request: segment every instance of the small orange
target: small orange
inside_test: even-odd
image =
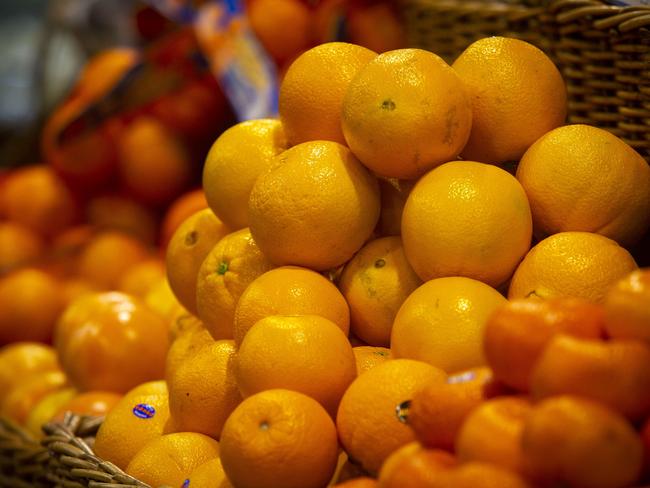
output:
[[[17,384],[6,394],[0,406],[0,414],[10,418],[20,424],[25,424],[30,413],[44,397],[54,392],[59,391],[69,386],[65,374],[60,371],[50,371],[31,375],[31,376]]]
[[[100,391],[90,391],[76,394],[65,402],[57,409],[53,419],[55,421],[63,419],[66,412],[71,412],[79,415],[104,416],[110,412],[115,405],[121,400],[123,396],[117,393]]]
[[[160,232],[160,238],[161,248],[165,249],[167,244],[178,227],[189,217],[200,210],[207,208],[208,206],[205,194],[202,188],[198,188],[187,192],[179,197],[168,207],[162,220]]]
[[[32,264],[43,254],[44,244],[40,236],[29,228],[18,223],[7,221],[0,221],[0,275],[12,270],[20,266]]]
[[[354,354],[357,368],[357,376],[391,359],[391,352],[389,348],[372,346],[356,346],[352,348]]]
[[[92,226],[95,231],[118,231],[136,238],[149,246],[155,243],[157,235],[157,215],[153,209],[131,198],[118,194],[108,194],[106,195],[94,196],[88,201],[85,211],[86,221]]]
[[[389,346],[391,331],[396,314],[404,301],[422,282],[413,270],[406,259],[400,237],[395,236],[376,239],[365,244],[345,266],[339,281],[339,286],[350,307],[351,329],[355,335],[370,345],[379,346]]]
[[[124,293],[144,298],[154,285],[164,278],[165,274],[165,270],[164,263],[159,259],[150,259],[136,264],[127,271],[120,281],[118,289]]]
[[[196,488],[233,488],[233,486],[227,478],[222,465],[220,458],[215,458],[202,464],[192,471],[188,478],[189,482],[189,487]]]
[[[605,312],[605,327],[610,337],[618,339],[637,339],[650,343],[650,296],[650,268],[643,268],[628,274],[613,285],[606,293],[604,302]]]
[[[447,63],[435,54],[421,49],[408,48],[389,51],[378,55],[359,70],[358,74],[351,80],[343,101],[341,115],[341,127],[348,146],[364,165],[379,175],[387,177],[413,179],[433,168],[456,158],[467,142],[472,124],[472,113],[471,102],[459,77]]]
[[[221,460],[227,476],[234,486],[245,486],[251,488],[323,488],[331,478],[337,465],[338,451],[336,428],[331,418],[318,402],[303,394],[289,390],[275,389],[256,394],[244,400],[233,412],[225,423],[221,437]]]
[[[240,297],[235,308],[233,333],[236,344],[240,345],[245,336],[252,326],[260,320],[271,315],[318,315],[332,321],[347,335],[349,331],[350,312],[345,298],[333,283],[320,274],[308,269],[295,266],[285,266],[270,270],[259,276],[249,284]]]
[[[236,359],[235,374],[238,386],[244,397],[269,389],[280,388],[293,390],[308,395],[316,400],[333,416],[345,391],[356,376],[356,363],[352,348],[346,336],[335,323],[323,317],[315,315],[276,315],[266,317],[256,323],[248,332],[239,346]]]
[[[409,427],[400,421],[396,412],[398,405],[411,398],[415,392],[431,382],[445,382],[446,375],[443,371],[423,362],[406,359],[394,359],[379,365],[357,377],[347,389],[339,405],[336,421],[340,441],[348,455],[372,474],[377,474],[384,461],[393,451],[414,440],[414,433]]]
[[[401,225],[403,209],[409,194],[415,184],[415,180],[401,180],[390,178],[378,178],[380,191],[381,208],[379,220],[375,230],[379,236],[394,236],[401,235]]]
[[[8,393],[21,383],[25,381],[31,376],[48,372],[53,372],[60,371],[56,351],[51,347],[44,344],[32,342],[15,342],[0,348],[0,406]]]

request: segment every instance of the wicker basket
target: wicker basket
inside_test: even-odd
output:
[[[403,0],[404,20],[411,45],[431,50],[451,62],[472,42],[483,37],[497,35],[519,38],[536,45],[545,51],[558,65],[567,84],[569,99],[568,123],[585,123],[603,128],[622,138],[650,162],[650,6],[628,7],[610,5],[602,0]]]

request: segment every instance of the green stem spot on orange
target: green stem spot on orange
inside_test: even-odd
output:
[[[220,275],[224,275],[228,270],[228,263],[221,261],[223,262],[220,262],[217,268],[217,273]]]

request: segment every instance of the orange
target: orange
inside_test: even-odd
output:
[[[443,472],[450,470],[456,465],[456,459],[449,452],[425,448],[417,442],[411,442],[396,450],[386,459],[381,468],[378,478],[378,488],[427,488],[435,485]]]
[[[564,394],[571,394],[592,399],[611,408],[633,420],[643,419],[650,414],[650,348],[641,342],[616,340],[606,341],[589,340],[558,334],[548,344],[536,364],[531,376],[531,394],[534,399],[541,399]]]
[[[118,142],[120,175],[127,189],[138,199],[148,204],[158,205],[166,203],[177,197],[187,188],[193,173],[192,163],[188,151],[177,137],[171,131],[155,118],[141,116],[133,121],[124,129]]]
[[[328,412],[334,416],[342,395],[356,376],[356,363],[352,348],[346,336],[336,324],[325,318],[315,315],[276,315],[267,317],[257,322],[247,333],[239,347],[236,359],[235,373],[238,386],[244,397],[269,389],[280,388],[292,390],[308,395],[318,401]]]
[[[579,231],[598,233],[625,245],[632,245],[641,238],[650,226],[650,166],[633,148],[606,130],[585,125],[569,125],[552,130],[535,142],[524,154],[517,168],[516,176],[526,191],[530,201],[536,235],[543,237],[560,232]]]
[[[345,392],[339,406],[336,420],[340,442],[348,455],[372,474],[377,474],[383,462],[392,452],[415,439],[414,432],[406,425],[400,421],[396,413],[397,406],[410,399],[416,391],[433,381],[444,382],[446,376],[443,371],[423,362],[406,359],[394,359],[381,364],[358,376]]]
[[[64,280],[61,284],[62,287],[61,292],[64,298],[64,302],[66,306],[81,296],[88,293],[96,292],[98,290],[85,280],[72,278]]]
[[[378,488],[378,482],[373,478],[364,476],[362,477],[354,478],[332,486],[335,488]]]
[[[249,229],[245,228],[228,234],[218,241],[214,248],[210,251],[199,269],[196,288],[197,292],[196,300],[198,316],[215,339],[227,339],[233,337],[233,323],[236,304],[246,288],[255,278],[274,267],[262,252],[253,238]]]
[[[234,365],[236,349],[232,340],[222,340],[207,344],[193,353],[187,354],[183,362],[167,375],[171,419],[175,430],[198,432],[218,439],[226,419],[242,399],[235,380]]]
[[[349,8],[346,27],[352,43],[361,45],[379,53],[402,48],[407,45],[406,30],[398,13],[398,8],[387,3],[364,4],[353,5]]]
[[[262,392],[245,399],[234,411],[226,421],[221,436],[221,459],[225,473],[234,486],[245,486],[251,488],[321,488],[327,484],[335,471],[338,456],[337,435],[333,421],[320,404],[308,396],[289,390],[275,389]]]
[[[458,161],[445,164],[433,170],[420,179],[406,201],[402,217],[402,237],[407,258],[420,278],[424,280],[446,276],[465,276],[482,281],[494,287],[498,287],[508,280],[523,257],[530,248],[532,233],[531,212],[525,192],[517,180],[507,172],[494,166],[470,161]]]
[[[94,196],[87,204],[85,210],[86,221],[96,230],[108,231],[113,230],[130,235],[149,245],[153,245],[157,236],[157,216],[153,209],[131,198],[120,195],[110,195]]]
[[[57,408],[53,416],[54,421],[62,420],[66,412],[71,412],[79,415],[104,416],[110,412],[119,402],[124,396],[116,393],[101,391],[89,391],[82,393],[77,393],[73,396],[69,398]]]
[[[148,384],[130,391],[116,404],[106,416],[98,431],[93,448],[96,455],[107,461],[111,462],[124,470],[135,455],[150,441],[162,436],[169,418],[168,396],[166,389]]]
[[[412,427],[419,442],[428,448],[435,448],[453,451],[454,442],[463,423],[470,413],[486,399],[484,389],[486,384],[491,378],[491,372],[486,368],[477,368],[448,378],[447,383],[434,382],[418,391],[413,396],[408,409],[407,423]]]
[[[593,401],[573,396],[557,396],[545,400],[536,405],[527,418],[523,431],[521,444],[527,467],[533,479],[543,482],[578,487],[619,488],[633,485],[638,478],[642,467],[643,449],[641,438],[624,417]]]
[[[40,399],[36,404],[32,406],[24,423],[26,430],[39,439],[43,438],[45,434],[42,429],[44,425],[52,421],[56,421],[61,419],[53,419],[59,408],[66,403],[77,394],[76,390],[72,387],[68,388],[57,389],[52,392],[47,394]]]
[[[213,144],[206,158],[203,170],[203,186],[209,206],[219,218],[233,230],[249,226],[248,211],[249,195],[257,177],[273,167],[274,157],[288,148],[282,124],[276,119],[259,119],[242,122],[231,127],[222,133]]]
[[[350,312],[345,298],[333,283],[320,274],[308,269],[294,266],[285,266],[270,270],[253,280],[241,295],[235,308],[233,333],[236,344],[240,344],[251,327],[260,320],[271,315],[318,315],[330,320],[340,328],[347,337],[349,330]]]
[[[291,58],[301,51],[308,48],[311,40],[311,21],[309,8],[300,0],[254,0],[246,12],[251,28],[267,52],[275,61],[279,65]]]
[[[546,299],[555,296],[572,296],[602,303],[607,290],[620,279],[638,267],[628,251],[612,240],[598,234],[583,232],[562,232],[546,238],[533,247],[518,266],[512,278],[508,292],[509,299],[535,296]]]
[[[183,194],[175,200],[171,204],[166,211],[161,223],[160,238],[161,247],[165,249],[173,234],[183,221],[200,210],[207,208],[208,206],[205,194],[202,188],[198,188],[187,192]]]
[[[118,288],[121,291],[128,294],[137,296],[141,298],[145,297],[152,287],[165,277],[165,268],[161,259],[150,259],[136,264],[128,270],[126,272],[120,281]]]
[[[166,321],[166,323],[170,323],[173,316],[182,305],[177,300],[167,281],[166,277],[158,279],[155,283],[152,284],[143,299],[144,302],[150,310],[154,312]]]
[[[219,240],[230,231],[210,209],[206,208],[195,213],[187,218],[175,231],[168,244],[166,252],[166,262],[167,278],[170,286],[176,297],[183,306],[192,313],[196,313],[196,291],[198,271],[205,258]]]
[[[200,320],[181,306],[180,306],[175,309],[169,323],[169,327],[170,339],[173,341],[189,332],[198,328],[204,328],[204,326]]]
[[[341,127],[341,114],[343,99],[351,81],[361,69],[377,55],[374,51],[352,44],[340,42],[328,42],[305,51],[293,62],[287,71],[280,86],[279,101],[279,115],[290,145],[294,145],[308,141],[319,140],[333,141],[346,144]]]
[[[560,73],[553,63],[541,50],[530,44],[520,40],[501,37],[488,37],[472,43],[451,65],[464,84],[472,102],[472,130],[467,144],[461,154],[464,159],[471,159],[489,163],[498,163],[518,160],[530,145],[547,132],[563,124],[567,113],[567,98],[565,85]]]
[[[0,196],[0,206],[7,219],[27,227],[39,235],[50,237],[72,225],[78,216],[78,208],[70,191],[50,167],[40,164],[13,171],[4,182]]]
[[[415,178],[435,167],[456,158],[467,142],[472,124],[472,111],[471,104],[460,79],[451,67],[438,56],[428,51],[410,48],[390,51],[379,55],[363,67],[350,83],[343,100],[341,116],[341,127],[348,145],[353,153],[370,169],[381,176],[408,179]]]
[[[166,359],[165,372],[165,377],[169,378],[186,362],[187,358],[191,357],[197,354],[200,349],[207,345],[214,344],[214,340],[209,332],[200,322],[199,324],[173,340],[168,352]]]
[[[604,311],[602,306],[580,299],[569,297],[558,297],[545,300],[514,299],[505,303],[494,311],[487,320],[483,341],[485,355],[496,379],[513,388],[525,392],[529,390],[531,372],[547,344],[556,334],[561,333],[588,339],[597,339],[603,336],[604,328]]]
[[[44,244],[40,236],[29,228],[17,223],[6,221],[0,221],[0,275],[12,270],[20,266],[32,264],[43,254]]]
[[[52,393],[59,391],[68,386],[66,375],[59,371],[52,371],[32,375],[14,386],[5,396],[0,407],[0,414],[9,418],[20,424],[25,424],[30,413],[43,398]]]
[[[650,300],[650,268],[645,268],[631,272],[619,280],[607,291],[604,302],[606,320],[604,325],[610,337],[620,339],[638,339],[650,344],[650,308],[648,304]]]
[[[335,142],[325,141],[313,141],[297,145],[277,156],[281,164],[258,178],[251,191],[248,210],[251,233],[262,251],[276,265],[294,264],[318,270],[325,270],[342,265],[353,256],[370,236],[378,220],[380,208],[379,190],[376,178],[366,170],[348,148]]]
[[[468,462],[460,465],[456,468],[442,473],[432,486],[428,484],[426,488],[529,488],[530,485],[521,477],[512,471],[503,468],[497,465],[481,462]]]
[[[398,310],[404,301],[422,282],[415,273],[406,259],[401,240],[397,235],[377,239],[366,243],[346,265],[339,280],[339,286],[350,307],[351,329],[355,335],[370,345],[388,347],[394,320]]]
[[[163,319],[150,310],[137,298],[117,292],[85,294],[69,305],[59,320],[55,336],[55,343],[63,369],[69,377],[72,384],[82,391],[101,390],[123,393],[142,382],[164,377],[165,358],[168,347],[168,329]]]
[[[164,435],[149,441],[132,459],[125,470],[128,474],[145,483],[157,487],[162,485],[180,487],[195,469],[205,463],[219,457],[219,444],[213,439],[200,433],[188,432],[181,432]]]
[[[21,341],[50,342],[56,322],[65,305],[64,298],[59,282],[48,274],[36,269],[22,268],[0,278],[0,345]]]
[[[381,236],[394,236],[401,235],[401,222],[403,209],[408,196],[415,184],[415,180],[399,180],[391,178],[379,178],[381,209],[378,224],[375,230]]]
[[[202,464],[193,470],[188,478],[189,482],[189,487],[196,488],[233,488],[233,486],[226,477],[220,458],[215,458]]]
[[[389,348],[372,346],[356,346],[352,348],[354,354],[357,368],[357,376],[391,359],[391,352]]]
[[[394,357],[416,359],[427,362],[448,372],[456,372],[485,364],[482,346],[483,330],[489,315],[499,306],[505,302],[505,298],[492,288],[482,282],[462,277],[448,277],[428,281],[415,290],[403,303],[396,316],[391,335],[391,350]]]
[[[95,235],[82,252],[79,259],[79,276],[101,289],[116,289],[124,274],[136,264],[145,260],[148,256],[149,252],[146,246],[136,238],[120,232],[112,231],[106,231]]]
[[[47,345],[33,342],[15,342],[0,348],[0,406],[8,393],[31,376],[49,372],[60,371],[55,349]]]

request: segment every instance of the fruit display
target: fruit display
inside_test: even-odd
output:
[[[180,116],[189,106],[214,122],[204,82],[183,88],[195,94],[159,100],[92,130],[69,128],[68,138],[45,134],[47,162],[13,171],[0,181],[0,417],[41,439],[44,427],[77,416],[102,417],[91,451],[113,469],[153,487],[200,488],[630,488],[650,484],[650,260],[638,245],[650,232],[650,164],[621,138],[588,124],[566,124],[567,94],[561,73],[541,49],[511,37],[488,37],[471,44],[451,65],[429,50],[396,46],[398,31],[372,42],[367,22],[392,25],[390,10],[362,1],[349,12],[349,27],[364,43],[314,40],[330,14],[346,2],[249,1],[250,24],[282,72],[277,116],[198,128]],[[53,117],[54,123],[82,99],[111,81],[97,74],[117,72],[132,61],[128,52],[117,52],[88,66],[75,93]],[[206,137],[212,138],[201,154],[202,172],[192,171],[190,152],[199,152]],[[267,25],[278,18],[294,23],[279,36]],[[84,166],[73,163],[86,154],[94,156]],[[108,184],[111,192],[87,193]],[[199,174],[202,188],[191,186]]]

